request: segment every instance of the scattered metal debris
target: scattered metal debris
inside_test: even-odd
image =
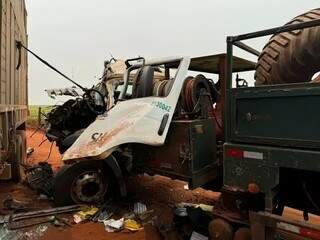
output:
[[[187,211],[188,210],[184,207],[178,207],[180,208],[176,208],[174,211],[174,214],[179,217],[184,217],[188,216]]]
[[[79,223],[85,220],[88,220],[92,218],[99,210],[98,208],[92,206],[90,207],[86,207],[79,211],[75,214],[73,215],[75,224],[76,223]]]
[[[136,221],[132,219],[126,219],[124,222],[124,228],[129,230],[132,231],[138,231],[143,229],[143,227]]]
[[[119,231],[123,228],[124,222],[124,218],[122,218],[117,220],[113,219],[110,219],[103,222],[105,226],[106,231],[110,232],[114,232]]]
[[[36,166],[27,167],[25,171],[26,175],[26,180],[28,184],[31,188],[35,190],[39,193],[42,193],[50,197],[53,195],[53,188],[54,176],[53,171],[50,164],[46,162],[39,162]]]
[[[34,151],[34,148],[30,147],[28,147],[26,153],[28,158]]]
[[[179,208],[184,208],[188,207],[199,208],[203,210],[204,211],[208,212],[212,212],[214,207],[213,205],[201,204],[187,203],[184,202],[176,204],[176,207]]]
[[[45,224],[41,225],[40,225],[33,228],[31,230],[25,231],[25,229],[21,230],[10,230],[5,226],[0,227],[0,239],[3,240],[17,240],[34,239],[38,239],[45,233],[48,228],[49,227]]]
[[[75,87],[70,87],[72,88],[68,88],[52,89],[47,89],[45,90],[49,97],[53,99],[55,99],[56,96],[69,96],[78,97],[83,95],[83,90],[79,88]]]
[[[138,216],[141,221],[146,221],[152,217],[152,215],[154,212],[154,210],[152,209],[150,210],[148,210],[144,212]]]
[[[63,226],[72,227],[72,225],[67,218],[63,218],[56,215],[55,214],[56,221],[55,219],[54,225],[57,226]]]
[[[12,197],[12,195],[8,195],[3,201],[3,203],[4,209],[8,210],[12,210],[16,212],[23,211],[25,211],[31,208],[30,203],[31,202],[26,202],[17,200]]]
[[[92,221],[97,222],[103,222],[103,221],[108,219],[114,215],[114,214],[118,209],[119,208],[115,205],[108,202],[106,202],[106,203],[102,205],[96,213],[91,219]]]
[[[193,230],[190,240],[208,240],[208,237],[194,231]]]
[[[134,204],[134,213],[138,215],[142,214],[147,211],[147,206],[144,204],[140,202],[138,202]]]
[[[9,222],[7,226],[9,230],[14,230],[19,229],[26,228],[38,225],[41,225],[47,223],[53,223],[56,219],[56,217],[54,216],[46,216],[48,217],[37,218],[35,221],[34,219],[32,220],[29,219],[22,221],[13,222]]]
[[[43,194],[39,194],[38,198],[36,199],[41,200],[48,200],[49,199],[47,195]]]
[[[60,207],[56,208],[52,208],[35,211],[33,211],[22,213],[13,214],[5,215],[0,215],[0,224],[6,223],[23,220],[27,219],[36,218],[54,215],[64,213],[79,211],[82,206],[83,208],[83,205],[72,205],[70,206]]]

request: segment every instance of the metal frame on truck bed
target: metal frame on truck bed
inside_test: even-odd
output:
[[[320,19],[299,24],[293,24],[252,33],[227,37],[227,73],[225,93],[224,130],[225,134],[224,155],[224,188],[225,198],[232,202],[240,215],[247,211],[251,212],[248,221],[251,227],[252,239],[274,239],[276,231],[283,237],[285,231],[287,235],[305,238],[320,239],[319,227],[311,225],[301,221],[293,221],[281,216],[284,206],[291,206],[303,211],[305,219],[308,220],[308,213],[319,214],[319,189],[312,185],[320,179],[320,132],[318,125],[320,118],[315,112],[316,107],[320,101],[320,85],[316,83],[303,83],[253,87],[232,88],[233,47],[236,46],[259,57],[259,52],[240,41],[296,30],[320,26]],[[296,190],[296,196],[291,195]]]

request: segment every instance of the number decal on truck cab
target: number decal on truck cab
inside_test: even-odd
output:
[[[158,101],[153,101],[151,104],[151,105],[161,109],[167,112],[170,112],[171,108],[172,107],[162,102]]]

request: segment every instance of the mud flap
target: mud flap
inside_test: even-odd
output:
[[[122,173],[121,167],[119,165],[117,161],[113,155],[111,155],[104,160],[105,162],[111,170],[116,178],[117,182],[118,183],[121,197],[125,197],[127,194],[127,190],[126,185],[123,174]]]

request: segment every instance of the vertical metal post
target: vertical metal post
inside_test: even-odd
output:
[[[232,79],[233,59],[233,38],[231,37],[227,37],[227,48],[226,77],[225,92],[224,111],[223,119],[224,125],[224,132],[225,142],[229,142],[230,136],[230,106],[230,98],[229,94],[232,87]]]
[[[38,126],[42,125],[41,124],[41,114],[42,110],[40,106],[38,109]]]
[[[219,100],[216,105],[217,114],[219,114],[220,115],[216,116],[218,119],[222,124],[221,125],[222,127],[221,132],[224,132],[225,124],[225,122],[223,121],[225,109],[225,102],[226,76],[226,65],[227,67],[226,60],[226,56],[224,56],[219,58],[219,78],[221,95]],[[225,136],[223,133],[223,139],[222,137],[223,143],[225,140]],[[220,116],[220,120],[219,118]]]

